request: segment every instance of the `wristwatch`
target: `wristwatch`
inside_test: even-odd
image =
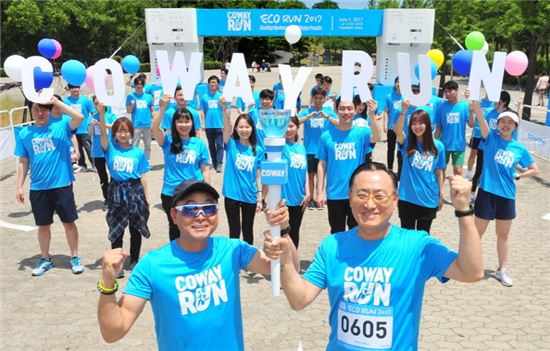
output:
[[[290,233],[290,230],[291,228],[289,224],[285,229],[281,229],[280,234],[282,236]]]
[[[455,216],[459,218],[462,217],[470,216],[474,214],[474,210],[473,208],[469,208],[471,209],[465,211],[461,211],[455,210]]]

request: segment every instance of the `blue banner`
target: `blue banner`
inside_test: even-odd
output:
[[[382,36],[383,10],[311,10],[271,9],[197,9],[197,30],[199,36],[283,36],[287,25],[298,25],[302,31],[302,36],[339,36],[362,37],[373,37]]]

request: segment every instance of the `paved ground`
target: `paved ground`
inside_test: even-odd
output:
[[[78,173],[74,188],[80,218],[77,223],[80,231],[80,253],[87,270],[80,276],[71,275],[66,241],[59,222],[54,223],[51,251],[56,268],[39,278],[31,277],[31,270],[39,257],[35,231],[26,232],[2,227],[0,254],[0,350],[150,350],[156,347],[152,314],[148,306],[130,332],[122,341],[112,345],[105,344],[100,337],[96,317],[98,293],[95,287],[98,278],[101,254],[109,247],[97,173]],[[541,218],[550,212],[550,192],[547,186],[533,180],[521,180],[517,202],[518,216],[512,229],[511,240],[510,270],[515,286],[507,289],[490,276],[497,264],[494,225],[490,225],[483,242],[486,278],[474,285],[451,282],[443,285],[431,280],[426,287],[419,345],[421,350],[550,350],[550,276],[548,272],[550,247],[548,221]],[[271,298],[269,281],[261,276],[249,277],[242,273],[241,284],[245,342],[247,350],[296,350],[301,343],[304,350],[321,350],[325,347],[329,331],[327,294],[323,292],[313,304],[301,312],[291,311],[284,296]],[[152,156],[153,170],[149,176],[150,192],[155,202],[150,221],[153,237],[143,242],[142,253],[164,245],[168,239],[166,220],[160,205],[160,192],[162,179],[161,150],[154,144]],[[329,231],[326,209],[306,212],[302,227],[300,252],[302,267],[307,267],[319,242]],[[15,176],[0,180],[0,220],[15,224],[33,226],[33,220],[29,204],[22,206],[15,202]],[[451,247],[457,248],[458,228],[451,206],[446,205],[433,224],[433,234]],[[272,83],[276,73],[257,74],[259,88]],[[258,216],[255,228],[257,246],[261,243],[260,233],[266,228],[264,219]],[[550,164],[537,158],[543,179],[550,180]],[[379,143],[374,154],[375,160],[385,161],[385,143]],[[227,234],[227,220],[222,209],[218,236]],[[1,174],[5,175],[13,169],[13,162],[1,164]],[[213,173],[213,184],[220,190],[222,175]]]

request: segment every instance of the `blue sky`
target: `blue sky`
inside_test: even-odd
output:
[[[342,9],[365,9],[367,5],[367,1],[361,0],[336,0],[341,10]],[[316,3],[323,1],[321,0],[302,0],[302,2],[306,4],[309,8],[310,7]]]

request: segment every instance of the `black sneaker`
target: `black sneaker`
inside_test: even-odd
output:
[[[306,207],[310,210],[317,208],[318,208],[318,206],[316,202],[314,201],[316,200],[310,199],[309,204],[308,202],[308,207]]]

